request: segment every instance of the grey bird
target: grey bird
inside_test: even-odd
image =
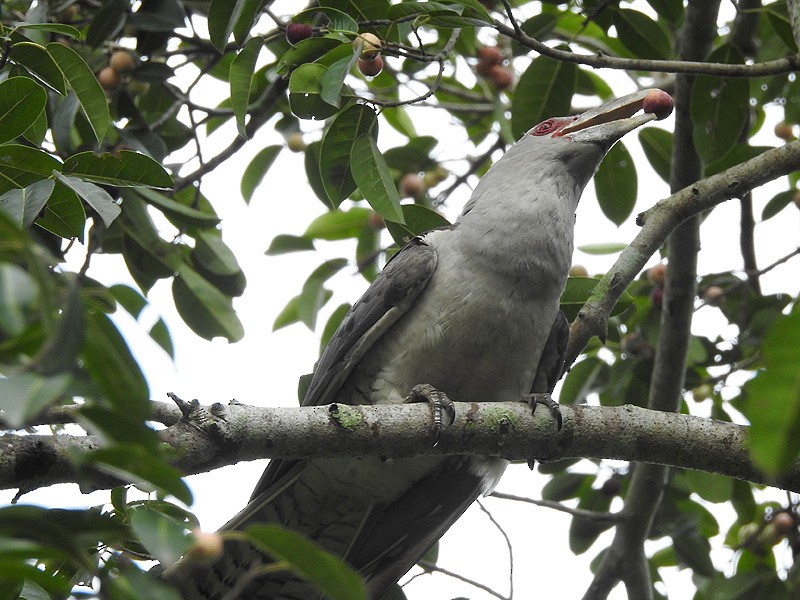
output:
[[[661,90],[642,90],[575,116],[550,118],[532,128],[485,173],[457,221],[450,227],[419,235],[397,253],[347,314],[320,359],[302,405],[403,403],[411,395],[447,407],[447,398],[460,402],[518,401],[532,393],[551,392],[562,370],[567,324],[558,306],[571,264],[575,213],[581,194],[609,148],[625,134],[672,111],[672,99]],[[346,561],[365,578],[369,598],[376,599],[410,569],[478,496],[494,489],[508,462],[492,457],[434,456],[385,460],[378,457],[270,461],[247,506],[224,528],[237,530],[256,523],[277,523],[301,532]],[[249,578],[271,559],[245,542],[228,540],[222,557],[212,566],[180,563],[169,575],[186,598],[300,600],[320,598],[320,591],[285,570]]]

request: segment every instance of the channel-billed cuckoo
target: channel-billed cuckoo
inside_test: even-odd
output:
[[[575,116],[550,118],[532,128],[494,164],[480,181],[457,221],[450,227],[419,235],[398,252],[348,313],[320,358],[303,405],[404,403],[409,397],[447,408],[449,399],[462,402],[517,401],[533,392],[550,392],[560,374],[567,326],[558,305],[572,260],[575,211],[584,188],[611,146],[625,134],[650,121],[668,116],[673,100],[661,90],[641,90]],[[414,565],[479,495],[493,490],[508,462],[497,458],[427,456],[412,458],[324,458],[270,461],[247,506],[224,529],[240,529],[255,523],[277,523],[302,533],[351,565],[365,577],[369,598],[376,599]],[[223,556],[211,564],[178,563],[167,575],[187,599],[308,600],[322,596],[315,587],[286,571],[261,568],[272,559],[246,542],[227,540]]]

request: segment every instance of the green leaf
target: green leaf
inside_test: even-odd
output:
[[[333,600],[362,600],[367,597],[362,579],[342,561],[299,534],[276,525],[256,525],[247,528],[246,532],[250,540],[268,552],[277,559],[287,563],[294,572],[316,585],[325,595]]]
[[[26,228],[30,227],[44,207],[53,190],[55,183],[52,179],[44,179],[35,182],[21,189],[16,188],[8,191],[0,196],[0,210],[6,213],[16,223],[21,227]]]
[[[338,107],[324,101],[321,95],[322,89],[322,81],[328,68],[318,63],[307,63],[301,65],[292,71],[289,82],[289,102],[293,114],[302,119],[314,119],[321,120],[326,119],[338,112]],[[303,40],[304,42],[313,40]]]
[[[560,301],[560,305],[567,317],[569,321],[573,321],[577,316],[578,312],[591,295],[599,280],[591,277],[569,277],[565,290],[562,295]],[[618,314],[628,306],[634,300],[627,292],[623,292],[612,311],[612,315]]]
[[[388,220],[403,223],[403,214],[400,204],[400,197],[385,160],[373,136],[368,133],[356,138],[351,148],[351,162],[350,166],[354,181],[367,201],[378,214]]]
[[[0,379],[0,408],[6,421],[15,429],[21,429],[33,418],[45,409],[60,400],[72,380],[72,373],[62,373],[57,375],[45,376],[35,373],[21,373],[11,375]]]
[[[214,227],[220,223],[220,219],[217,215],[194,208],[192,208],[165,195],[157,191],[144,188],[138,188],[135,193],[148,204],[157,208],[171,219],[190,227]]]
[[[623,243],[608,242],[606,243],[600,243],[581,245],[577,249],[587,254],[594,255],[602,255],[618,253],[625,249],[627,245]]]
[[[107,153],[97,154],[93,152],[82,152],[71,156],[65,160],[62,172],[91,182],[118,187],[134,187],[145,186],[155,188],[166,189],[174,187],[173,180],[160,163],[142,153],[126,150],[122,150],[115,153]]]
[[[59,182],[54,186],[53,191],[40,217],[36,219],[35,224],[56,235],[66,239],[75,238],[82,242],[86,220],[86,215],[83,204],[77,194],[71,189]]]
[[[55,327],[46,341],[33,360],[33,365],[40,374],[48,376],[64,372],[72,371],[76,365],[76,360],[83,344],[85,331],[84,308],[80,293],[81,289],[76,278],[71,278],[66,292],[66,296]]]
[[[749,84],[746,79],[726,78],[702,75],[696,77],[693,85],[690,106],[690,112],[693,125],[693,135],[695,146],[705,165],[711,164],[718,161],[733,149],[749,119]],[[726,44],[714,51],[709,57],[708,61],[730,64],[743,64],[744,60],[740,52],[730,44]]]
[[[10,77],[4,81],[0,82],[0,145],[21,136],[39,116],[47,103],[47,94],[42,87],[28,77]]]
[[[576,555],[587,551],[602,533],[614,525],[612,521],[578,517],[573,517],[569,531],[569,547]],[[581,492],[578,504],[578,508],[591,511],[604,512],[609,510],[612,498],[598,490],[589,488]]]
[[[358,56],[348,50],[348,55],[340,59],[328,66],[320,81],[321,86],[320,93],[320,97],[324,102],[337,107],[341,107],[341,99],[344,87],[344,82],[351,70],[358,60]]]
[[[153,557],[166,567],[175,563],[187,552],[193,541],[186,528],[185,524],[162,512],[154,509],[145,504],[134,507],[128,511],[131,526],[135,535]]]
[[[23,30],[42,31],[54,33],[79,40],[82,39],[82,33],[77,29],[69,25],[58,23],[36,23],[20,22],[15,25],[15,29]]]
[[[243,13],[247,0],[211,0],[208,12],[208,26],[210,39],[212,43],[222,54],[237,22]]]
[[[729,502],[731,500],[733,491],[733,479],[717,474],[687,469],[684,474],[693,492],[697,494],[704,500],[715,503]]]
[[[16,265],[0,261],[0,331],[15,337],[23,332],[27,322],[26,315],[33,307],[39,295],[39,290],[35,281],[29,274]]]
[[[150,329],[148,333],[153,340],[174,360],[175,358],[175,354],[174,345],[168,328],[163,318],[159,318],[156,322]]]
[[[648,59],[664,60],[670,57],[672,44],[669,35],[662,26],[643,13],[630,9],[617,9],[612,12],[613,20],[619,39],[626,48],[632,52],[636,57]]]
[[[351,171],[352,151],[357,139],[365,135],[373,135],[377,132],[374,126],[376,122],[376,116],[374,110],[365,105],[353,105],[340,112],[330,125],[323,138],[320,150],[320,172],[325,191],[329,200],[334,207],[338,207],[340,203],[354,192],[357,186]]]
[[[117,301],[134,319],[138,319],[142,311],[148,304],[146,299],[136,289],[124,284],[118,284],[110,286],[109,290]]]
[[[93,381],[113,404],[131,415],[143,419],[149,417],[149,390],[142,371],[130,351],[126,342],[113,323],[105,314],[91,311],[87,313],[85,339],[81,356],[84,366],[89,373]]]
[[[49,178],[54,170],[60,170],[62,166],[59,161],[44,151],[26,146],[15,144],[0,145],[0,194],[14,188],[23,188],[39,180]]]
[[[343,303],[334,310],[326,323],[320,338],[320,353],[323,351],[331,339],[347,313],[352,306],[348,303]]]
[[[63,175],[57,171],[53,172],[59,182],[63,184],[73,191],[96,211],[101,218],[105,226],[109,227],[114,220],[119,216],[121,209],[119,205],[105,190],[94,184],[74,177]]]
[[[787,190],[789,191],[780,192],[767,202],[762,211],[761,219],[764,221],[771,218],[780,212],[787,206],[792,203],[797,191],[795,190]],[[0,209],[2,209],[3,198],[0,196]]]
[[[747,403],[746,415],[751,421],[750,441],[751,455],[757,467],[774,475],[792,465],[800,452],[800,371],[797,367],[797,350],[800,346],[800,304],[796,304],[788,315],[780,314],[765,337],[760,349],[762,358],[763,370],[745,384]]]
[[[210,341],[216,337],[224,337],[230,342],[240,341],[244,334],[243,326],[233,308],[231,299],[186,264],[181,263],[177,269],[177,274],[173,280],[172,291],[177,310],[182,318],[196,334]]]
[[[315,250],[313,239],[303,236],[296,236],[285,234],[278,234],[272,241],[265,254],[273,256],[299,251]]]
[[[359,31],[358,23],[350,15],[335,8],[322,6],[305,9],[292,17],[292,22],[304,23],[313,25],[317,23],[318,15],[323,13],[328,20],[326,27],[330,31],[335,31],[349,33],[355,33]]]
[[[136,444],[116,444],[108,447],[88,452],[83,459],[98,469],[109,474],[130,482],[138,486],[144,485],[145,489],[151,485],[187,504],[192,504],[192,493],[181,478],[180,472],[162,461],[154,460],[152,452]]]
[[[387,107],[382,110],[382,115],[390,126],[403,135],[409,138],[417,137],[417,133],[413,121],[409,115],[407,110],[402,106],[397,107]]]
[[[313,220],[309,225],[304,233],[303,238],[311,240],[316,239],[337,240],[357,237],[362,227],[366,227],[371,210],[361,207],[354,207],[345,211],[337,210],[327,212]]]
[[[397,223],[390,221],[386,221],[386,226],[394,241],[401,247],[415,236],[435,228],[446,227],[450,225],[449,221],[436,211],[425,206],[417,204],[406,204],[401,207],[403,211],[404,220],[404,224]]]
[[[192,261],[198,265],[202,265],[203,269],[216,275],[229,276],[241,273],[241,268],[235,256],[229,247],[224,243],[219,230],[212,230],[197,230],[192,234],[196,241],[195,246],[191,253]]]
[[[541,494],[544,500],[559,502],[577,497],[581,490],[591,486],[592,477],[586,474],[578,473],[563,472],[555,474],[543,487]]]
[[[651,127],[640,129],[638,136],[644,152],[653,169],[665,182],[669,183],[670,179],[673,136],[671,132],[659,128]]]
[[[94,12],[90,21],[86,34],[86,41],[91,47],[96,48],[104,42],[113,38],[121,31],[127,19],[127,14],[130,9],[130,3],[126,0],[105,0],[98,10]]]
[[[75,51],[60,42],[51,42],[45,47],[61,70],[66,80],[74,91],[78,99],[81,108],[88,120],[94,135],[98,142],[102,142],[111,123],[107,100],[102,88],[89,67]]]
[[[577,74],[577,65],[560,61],[544,56],[540,56],[534,59],[519,79],[514,94],[511,111],[511,126],[514,137],[519,138],[529,129],[546,118],[569,114],[571,110],[572,98],[576,88]]]
[[[261,182],[279,153],[283,147],[282,145],[271,145],[260,150],[247,166],[242,177],[241,184],[241,193],[246,202],[249,203],[256,189]]]
[[[63,96],[67,93],[66,81],[59,67],[44,47],[32,42],[20,42],[12,45],[10,57],[13,62],[25,68],[43,83]]]
[[[384,153],[387,164],[392,168],[404,173],[413,173],[426,170],[436,165],[436,162],[429,155],[438,142],[438,139],[433,136],[420,136],[411,138],[408,143],[403,146],[391,148]]]
[[[238,47],[241,47],[245,42],[261,12],[263,0],[245,0],[239,13],[239,17],[236,22],[233,28],[234,39]]]
[[[263,40],[260,36],[249,40],[231,63],[229,77],[231,93],[230,97],[231,107],[234,112],[239,133],[243,138],[248,139],[245,122],[249,105],[256,62],[263,45]]]
[[[587,357],[573,365],[565,376],[558,399],[559,403],[566,404],[581,404],[586,402],[586,398],[595,388],[596,382],[606,374],[608,370],[607,364],[595,356],[587,356]]]
[[[331,294],[323,287],[325,282],[347,265],[347,259],[332,259],[323,263],[310,274],[303,286],[302,293],[298,296],[297,311],[297,319],[306,325],[309,329],[314,330],[319,309],[329,300]]]
[[[622,224],[630,215],[635,205],[637,194],[637,176],[633,160],[623,143],[619,141],[609,151],[601,163],[594,177],[594,184],[599,204],[606,217],[618,226]]]

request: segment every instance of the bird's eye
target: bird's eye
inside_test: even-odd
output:
[[[535,136],[540,136],[547,135],[551,133],[557,129],[558,123],[557,119],[549,119],[540,123],[533,128],[530,133]]]

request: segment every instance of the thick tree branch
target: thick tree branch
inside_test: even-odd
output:
[[[184,420],[159,432],[164,442],[183,452],[173,463],[185,474],[196,474],[243,461],[277,457],[297,459],[318,455],[335,456],[381,456],[390,457],[459,454],[491,455],[518,461],[534,458],[543,461],[580,457],[647,462],[711,472],[800,492],[800,462],[780,477],[772,479],[752,466],[746,447],[747,427],[716,420],[635,407],[562,406],[563,429],[556,433],[553,415],[541,409],[532,417],[526,403],[485,403],[456,403],[457,420],[442,432],[440,443],[433,448],[430,411],[427,405],[356,406],[338,405],[296,408],[266,408],[236,404],[211,406],[199,422]],[[70,452],[95,449],[103,443],[95,436],[6,434],[0,438],[0,489],[22,488],[31,489],[66,482],[81,482],[87,487],[107,487],[114,484],[105,476],[92,479],[77,473],[69,458]]]
[[[739,197],[757,187],[800,168],[800,140],[767,151],[757,157],[684,188],[640,215],[637,220],[643,227],[629,246],[625,248],[611,269],[601,280],[571,326],[566,365],[572,365],[591,337],[596,335],[605,338],[608,316],[622,293],[676,227],[688,218],[709,209],[727,200]]]

